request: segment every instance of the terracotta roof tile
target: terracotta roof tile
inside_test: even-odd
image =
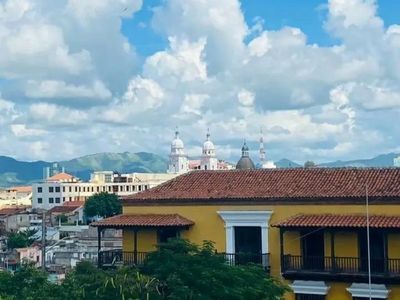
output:
[[[77,205],[79,206],[65,205],[66,206],[62,205],[64,206],[56,206],[52,208],[47,212],[52,213],[71,213],[80,208],[81,206]]]
[[[122,215],[119,215],[108,218],[92,223],[91,226],[100,227],[136,227],[134,226],[143,227],[154,227],[177,226],[189,226],[194,224],[194,222],[181,216],[178,214],[126,214]]]
[[[57,174],[56,174],[48,178],[47,181],[62,181],[71,180],[75,178],[75,177],[67,173],[59,173]]]
[[[294,227],[363,227],[367,227],[367,220],[366,215],[357,214],[355,215],[343,215],[323,214],[318,215],[298,215],[290,218],[277,224],[271,225],[274,227],[281,227],[285,228]],[[372,215],[371,215],[369,219],[370,228],[400,228],[400,216]]]
[[[16,187],[12,187],[8,189],[8,190],[24,193],[31,193],[32,191],[32,186],[14,186]]]
[[[28,207],[24,206],[17,206],[15,207],[7,207],[0,209],[0,216],[5,216],[9,215],[18,214],[22,212],[25,212]]]
[[[395,198],[400,200],[400,168],[294,168],[289,169],[230,170],[218,171],[195,171],[177,177],[163,184],[143,192],[123,197],[124,203],[161,203],[165,201],[201,200],[202,202],[226,199],[236,200],[240,199],[289,200],[319,200],[323,198],[327,201],[334,198],[339,199],[364,198],[367,184],[370,197],[381,198]]]

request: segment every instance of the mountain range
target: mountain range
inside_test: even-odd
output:
[[[89,180],[91,172],[103,170],[117,171],[121,173],[145,172],[165,172],[168,162],[166,158],[155,154],[145,152],[133,153],[126,152],[122,153],[101,153],[89,155],[69,160],[56,162],[69,173],[84,180]],[[19,161],[7,156],[0,156],[0,187],[5,187],[30,184],[41,180],[43,176],[43,168],[50,166],[55,162],[37,161],[33,162]],[[391,153],[379,155],[370,159],[362,159],[346,161],[339,161],[317,164],[322,167],[389,167],[393,166],[393,159],[399,154]],[[274,163],[280,168],[302,167],[302,165],[287,159],[282,159]]]

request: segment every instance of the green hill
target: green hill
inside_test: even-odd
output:
[[[143,173],[156,172],[165,172],[167,168],[167,160],[164,158],[155,154],[143,152],[135,153],[123,152],[125,153],[100,153],[81,157],[66,161],[59,161],[59,165],[64,167],[67,172],[84,180],[89,180],[91,172],[104,170],[115,171],[122,173],[145,172]],[[47,162],[43,161],[31,162],[18,161],[12,158],[4,156],[0,156],[0,187],[6,187],[14,185],[19,185],[30,184],[33,182],[41,180],[43,175],[43,168],[49,166],[55,162]]]

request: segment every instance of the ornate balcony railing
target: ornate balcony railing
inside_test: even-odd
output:
[[[122,249],[114,249],[116,250],[100,251],[98,258],[98,267],[113,267],[125,265],[130,266],[139,265],[143,264],[146,257],[149,252],[133,252],[122,251]],[[228,264],[233,266],[238,265],[255,264],[262,265],[264,269],[269,270],[269,254],[243,253],[219,253],[219,255],[224,256]]]
[[[287,277],[293,277],[293,275],[299,275],[302,277],[309,277],[314,275],[319,276],[327,276],[368,277],[368,259],[356,257],[308,257],[289,255],[284,255],[282,259],[282,272]],[[379,278],[398,277],[400,280],[400,259],[372,259],[370,261],[371,273],[372,277]]]

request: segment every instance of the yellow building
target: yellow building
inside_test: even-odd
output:
[[[353,169],[300,168],[292,169],[213,171],[199,171],[182,175],[159,186],[123,199],[123,214],[92,224],[98,227],[100,245],[102,230],[106,228],[123,228],[123,250],[100,253],[99,264],[114,263],[120,261],[138,263],[147,252],[154,250],[156,243],[177,235],[199,244],[204,240],[214,241],[218,252],[226,253],[231,263],[245,263],[250,261],[264,265],[272,275],[286,281],[292,288],[293,292],[287,294],[285,299],[308,300],[392,299],[400,299],[400,169],[395,168],[381,169]],[[369,203],[369,218],[366,217],[367,199]],[[370,247],[367,247],[367,234],[370,240]],[[371,276],[371,286],[369,282],[369,269]]]

